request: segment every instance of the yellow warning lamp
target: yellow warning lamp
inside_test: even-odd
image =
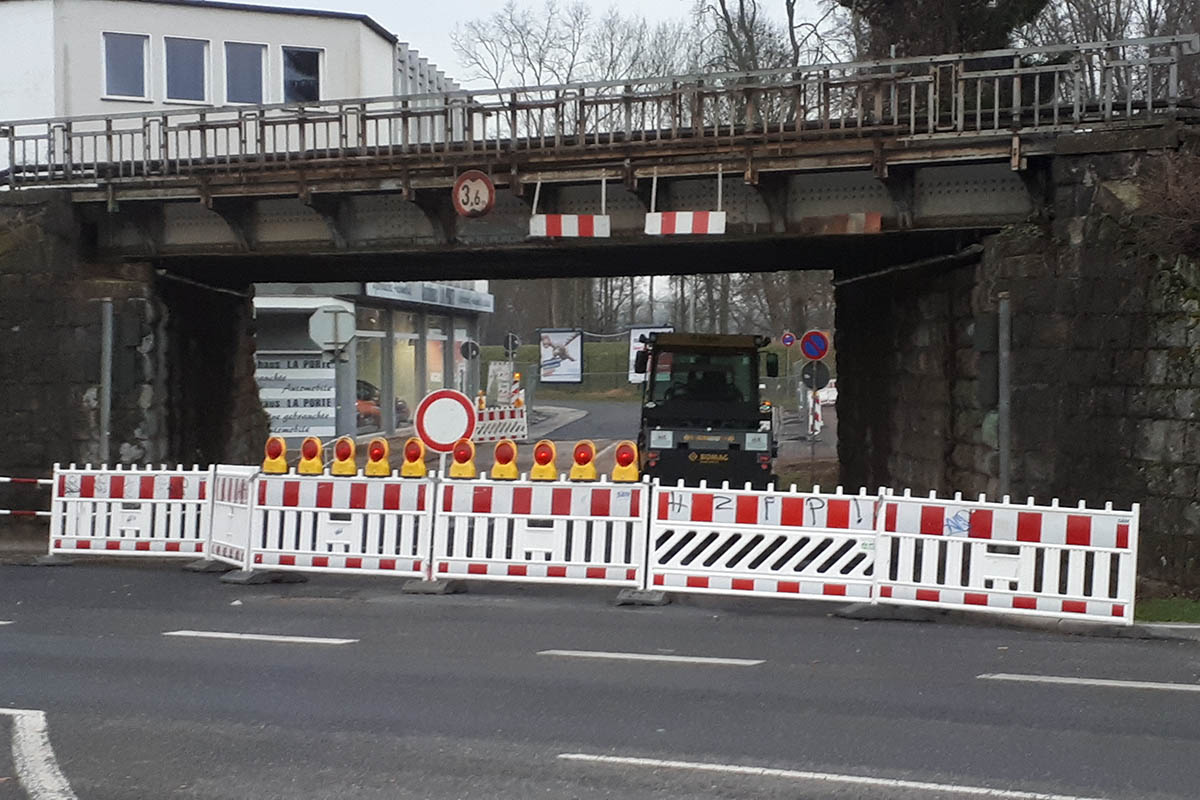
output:
[[[404,459],[400,472],[402,478],[424,478],[427,473],[425,462],[425,445],[419,438],[411,437],[406,440],[403,453]]]
[[[517,457],[517,448],[515,442],[509,439],[503,439],[496,444],[494,450],[494,463],[491,473],[491,478],[499,480],[515,480],[519,478],[519,471],[516,463]]]
[[[388,441],[383,438],[374,438],[368,443],[367,458],[365,469],[365,475],[371,477],[388,477],[391,473],[389,460],[390,454],[390,447]]]
[[[456,442],[452,451],[452,461],[450,465],[448,476],[453,479],[474,478],[478,475],[474,461],[476,449],[474,444],[470,439],[462,438]]]
[[[558,474],[555,462],[556,456],[556,447],[552,441],[543,438],[534,446],[534,464],[530,473],[530,480],[558,480]]]
[[[615,458],[616,462],[612,474],[612,481],[617,482],[635,482],[639,480],[638,455],[636,443],[626,440],[619,443],[615,450]]]
[[[575,446],[573,453],[573,461],[568,478],[572,481],[593,481],[597,479],[597,471],[595,465],[596,448],[592,440],[581,440]]]
[[[262,472],[269,474],[286,474],[288,470],[286,459],[286,442],[281,436],[270,436],[267,441],[264,450],[265,456],[262,466]]]
[[[480,390],[477,394],[476,401],[476,405],[477,409],[482,410],[486,409],[486,395],[484,391]]]
[[[334,446],[334,459],[330,471],[333,476],[353,476],[357,474],[357,468],[355,456],[355,444],[353,439],[347,436],[338,438]]]
[[[298,473],[305,475],[321,475],[324,471],[323,456],[322,458],[323,449],[321,441],[315,437],[309,436],[304,439],[301,446],[301,459],[298,466]]]

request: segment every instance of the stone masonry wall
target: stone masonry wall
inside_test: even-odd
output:
[[[998,293],[1008,291],[1012,307],[1012,495],[1044,501],[1143,504],[1140,575],[1200,589],[1200,254],[1154,255],[1135,245],[1129,216],[1139,205],[1139,178],[1160,154],[1056,157],[1052,168],[1053,196],[1046,220],[1012,227],[988,239],[979,264],[951,269],[915,271],[838,287],[839,452],[845,484],[995,494],[998,487],[995,330]]]

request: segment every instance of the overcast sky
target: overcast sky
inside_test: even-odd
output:
[[[502,0],[246,0],[260,4],[323,9],[367,14],[404,41],[417,49],[451,77],[461,81],[466,71],[456,58],[450,43],[450,33],[456,24],[470,19],[488,16],[503,5]],[[643,15],[650,23],[683,16],[691,12],[694,0],[600,0],[592,3],[598,15],[613,5],[623,13]],[[779,20],[784,20],[783,0],[765,0],[764,6],[770,7]],[[812,14],[816,4],[814,0],[803,0],[799,5]],[[541,0],[525,0],[530,6],[541,6]]]

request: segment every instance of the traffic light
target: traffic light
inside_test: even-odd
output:
[[[639,474],[637,461],[638,457],[637,448],[634,442],[626,440],[619,443],[615,450],[615,458],[616,462],[612,474],[612,481],[617,482],[635,482],[639,480]]]
[[[590,440],[582,440],[575,445],[573,452],[573,462],[569,474],[569,479],[573,481],[593,481],[597,479],[597,470],[594,462],[596,453],[595,444]]]
[[[478,475],[474,461],[476,449],[474,444],[470,439],[462,438],[455,443],[452,453],[452,460],[448,475],[451,479],[474,478]]]
[[[406,440],[403,453],[404,459],[400,472],[401,477],[412,478],[424,478],[427,473],[425,462],[425,446],[419,438],[411,437]]]
[[[530,473],[530,480],[557,480],[559,476],[555,462],[556,456],[556,447],[552,441],[543,439],[534,446],[534,464]]]
[[[286,442],[281,436],[270,436],[267,441],[264,450],[265,457],[262,466],[262,472],[269,474],[286,474],[288,470],[286,459]]]
[[[353,476],[357,474],[357,468],[355,456],[355,443],[351,437],[343,436],[338,439],[334,446],[334,459],[330,471],[333,476]]]
[[[323,454],[322,442],[317,437],[309,436],[304,439],[301,446],[301,458],[297,470],[299,474],[308,475],[320,475],[324,473]]]
[[[386,477],[390,475],[391,471],[389,460],[390,448],[388,441],[383,438],[374,438],[369,442],[365,470],[365,475],[372,477]]]
[[[494,450],[494,463],[491,473],[491,478],[499,480],[514,480],[519,478],[519,471],[516,463],[517,455],[517,446],[511,439],[503,439],[496,444]]]
[[[504,349],[505,357],[511,360],[516,356],[517,350],[521,343],[520,337],[515,332],[508,332],[505,338]]]

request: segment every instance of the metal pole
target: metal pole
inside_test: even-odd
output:
[[[113,346],[113,301],[111,297],[100,298],[101,308],[101,345],[99,418],[99,459],[102,464],[108,464],[110,456],[110,436],[112,392]]]
[[[1010,494],[1011,422],[1011,308],[1009,292],[999,292],[998,297],[998,407],[999,489],[1002,496]]]

